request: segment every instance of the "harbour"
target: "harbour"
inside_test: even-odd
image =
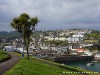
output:
[[[67,62],[63,64],[68,65],[73,67],[77,67],[89,70],[96,72],[100,72],[100,62],[96,61],[93,62],[93,65],[90,64],[90,65],[87,64],[91,61],[80,61],[78,62]]]

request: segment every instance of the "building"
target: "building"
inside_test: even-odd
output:
[[[84,55],[90,56],[93,55],[93,51],[92,53],[91,51],[87,49],[85,50],[84,51]]]
[[[4,50],[8,52],[12,52],[15,51],[13,47],[14,46],[6,46],[5,45]]]
[[[17,48],[16,51],[17,52],[23,53],[24,51],[24,49],[22,48]]]
[[[67,39],[68,43],[79,42],[80,40],[80,38],[76,37],[68,37]]]
[[[86,47],[93,46],[93,44],[79,44],[83,47]]]
[[[66,41],[67,40],[66,37],[56,37],[48,36],[43,37],[48,40],[57,40],[55,41],[59,40],[62,41]]]
[[[80,38],[78,37],[82,38],[85,36],[82,34],[75,34],[71,36],[73,37],[77,37]]]
[[[100,59],[100,54],[95,54],[95,58]]]

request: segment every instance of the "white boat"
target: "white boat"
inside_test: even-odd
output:
[[[87,63],[87,66],[91,66],[95,64],[92,62],[89,63]]]

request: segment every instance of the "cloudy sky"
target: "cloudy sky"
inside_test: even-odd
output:
[[[13,29],[11,28],[10,27],[10,23],[13,18],[18,16],[22,13],[27,13],[32,17],[38,16],[37,17],[39,18],[40,22],[39,22],[37,27],[35,28],[40,30],[43,29],[41,30],[55,29],[59,29],[76,28],[82,28],[86,29],[84,28],[95,29],[100,29],[100,0],[0,0],[0,31],[9,31]]]

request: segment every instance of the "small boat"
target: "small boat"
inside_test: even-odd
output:
[[[91,66],[95,64],[92,62],[89,63],[87,63],[87,66]]]
[[[99,62],[97,61],[92,61],[95,62]]]
[[[88,64],[87,62],[87,66],[90,66],[89,62]]]

